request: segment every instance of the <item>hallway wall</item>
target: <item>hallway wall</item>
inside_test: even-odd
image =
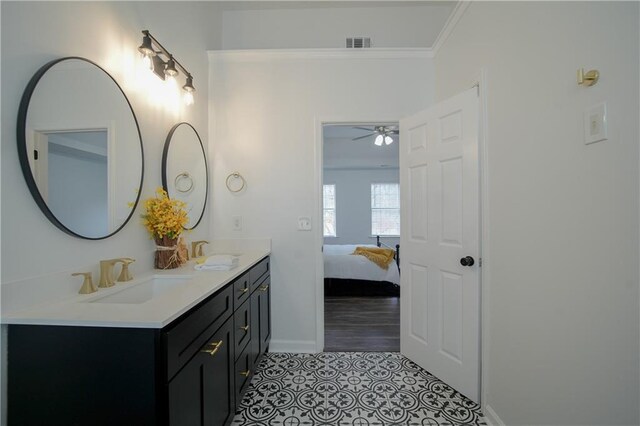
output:
[[[482,68],[486,71],[488,182],[489,233],[484,238],[489,252],[483,253],[485,284],[482,307],[486,311],[484,362],[485,413],[496,414],[507,425],[638,424],[640,384],[639,256],[639,5],[635,2],[472,2],[436,56],[437,99],[444,99],[470,87]],[[583,114],[587,108],[607,101],[609,141],[584,145]],[[576,69],[599,69],[601,80],[590,89],[576,85]]]

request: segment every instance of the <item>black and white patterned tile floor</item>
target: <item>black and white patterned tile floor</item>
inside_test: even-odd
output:
[[[247,426],[389,426],[485,425],[479,406],[406,358],[396,352],[339,352],[335,353],[302,354],[269,353],[263,358],[241,404],[232,424]]]

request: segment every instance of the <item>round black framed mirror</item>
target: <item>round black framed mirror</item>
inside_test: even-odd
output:
[[[185,229],[190,230],[198,226],[204,214],[208,193],[208,169],[205,151],[200,136],[192,125],[186,122],[181,122],[172,127],[166,139],[163,151],[162,162],[162,185],[170,198],[180,200],[186,203],[189,218],[189,222]]]
[[[52,223],[67,234],[84,239],[98,240],[110,237],[122,229],[132,216],[139,200],[143,183],[144,159],[142,140],[137,118],[125,93],[113,77],[96,63],[81,57],[64,57],[50,62],[41,67],[30,80],[22,96],[17,119],[17,148],[22,171],[28,187],[37,205]]]

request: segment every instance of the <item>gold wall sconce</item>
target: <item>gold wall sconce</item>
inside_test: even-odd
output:
[[[582,86],[589,87],[594,85],[598,82],[599,78],[599,70],[591,70],[585,73],[583,67],[577,71],[577,84]]]

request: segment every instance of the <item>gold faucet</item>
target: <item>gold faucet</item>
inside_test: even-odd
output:
[[[121,272],[118,278],[117,277],[117,281],[122,282],[131,281],[133,278],[129,271],[129,268],[128,268],[131,263],[135,262],[135,259],[129,258],[120,258],[122,259],[117,259],[116,258],[115,263],[122,263],[122,267]]]
[[[201,247],[205,244],[209,244],[209,242],[205,240],[199,240],[201,241],[196,241],[192,242],[192,258],[200,257],[203,256],[203,247]]]
[[[108,260],[104,260],[100,261],[100,276],[98,288],[107,288],[113,286],[115,283],[113,277],[113,268],[115,264],[118,259],[112,259]]]
[[[89,294],[97,291],[94,285],[92,280],[92,276],[91,272],[79,272],[70,274],[73,276],[85,276],[81,287],[78,294]]]

